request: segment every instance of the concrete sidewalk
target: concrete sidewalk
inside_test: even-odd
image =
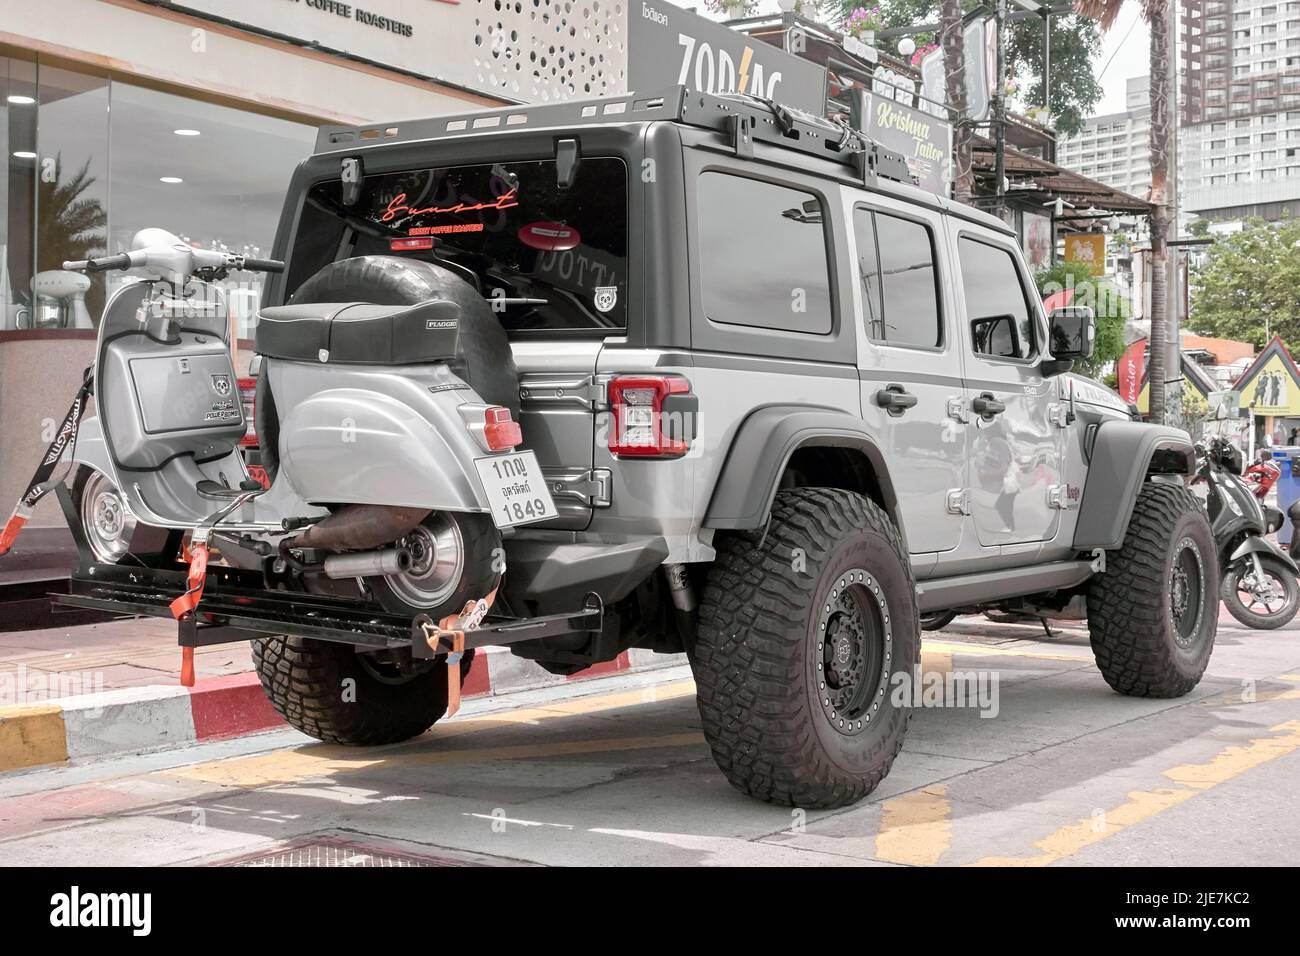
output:
[[[181,652],[176,643],[176,625],[167,620],[144,618],[30,631],[0,632],[0,771],[185,746],[204,740],[226,739],[285,727],[266,699],[252,667],[250,642],[244,641],[195,649],[196,685],[190,689],[179,684]],[[534,663],[515,657],[506,648],[490,648],[477,655],[464,685],[464,696],[494,695],[637,670],[685,664],[685,655],[659,655],[635,649],[571,677],[552,675]]]

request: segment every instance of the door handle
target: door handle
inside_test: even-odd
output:
[[[1006,411],[1006,404],[994,398],[993,394],[985,392],[972,401],[972,409],[987,421]]]
[[[913,407],[917,404],[917,396],[907,392],[901,385],[890,385],[885,388],[878,390],[875,395],[875,401],[877,405],[885,409],[892,415],[900,415],[907,409]]]

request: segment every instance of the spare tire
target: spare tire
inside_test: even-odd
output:
[[[398,257],[377,255],[348,258],[327,265],[302,284],[291,297],[290,304],[362,302],[384,305],[411,305],[435,299],[454,302],[461,308],[456,358],[451,366],[487,403],[508,407],[517,422],[520,416],[519,388],[516,370],[506,332],[478,289],[451,269],[434,263]],[[271,392],[260,379],[257,392],[257,430],[262,439],[261,462],[272,480],[278,467],[278,429]]]

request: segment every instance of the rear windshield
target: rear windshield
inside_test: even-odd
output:
[[[626,167],[620,158],[582,158],[573,184],[565,190],[557,185],[556,164],[552,160],[434,168],[365,175],[358,201],[345,208],[339,179],[316,184],[309,192],[292,249],[287,289],[289,296],[319,269],[338,259],[366,255],[395,255],[444,264],[472,282],[494,306],[505,329],[520,332],[616,332],[626,329],[627,207]]]

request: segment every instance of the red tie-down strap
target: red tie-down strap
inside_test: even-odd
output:
[[[191,614],[200,602],[205,581],[208,556],[207,544],[200,542],[191,542],[189,553],[189,567],[186,592],[171,602],[170,609],[175,619],[179,621]],[[180,682],[183,687],[193,687],[195,683],[194,647],[182,647],[182,657]]]
[[[208,559],[208,546],[201,542],[191,542],[189,568],[187,578],[187,591],[170,603],[170,610],[175,620],[180,621],[193,611],[201,600]]]
[[[16,509],[0,532],[0,557],[9,552],[27,520],[27,516]]]

